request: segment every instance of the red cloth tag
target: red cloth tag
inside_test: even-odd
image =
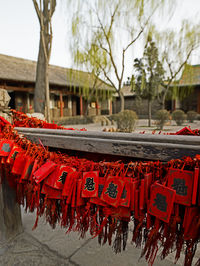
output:
[[[197,192],[198,188],[199,174],[199,168],[195,168],[194,172],[194,176],[193,191],[192,200],[192,204],[195,205],[197,201]]]
[[[184,227],[184,240],[196,239],[199,237],[200,233],[200,211],[199,207],[186,207],[184,219],[183,225]]]
[[[176,193],[176,191],[167,187],[164,186],[157,183],[156,183],[151,186],[151,194],[149,207],[148,211],[150,214],[155,216],[161,220],[168,223],[169,222],[172,211]]]
[[[147,173],[145,174],[144,175],[144,190],[145,202],[147,202],[150,198],[150,187],[152,183],[152,173]]]
[[[125,183],[120,177],[116,177],[110,176],[106,179],[105,185],[101,196],[101,199],[110,205],[115,206],[113,207],[118,207],[120,203],[121,197]]]
[[[90,202],[95,204],[103,206],[107,206],[107,204],[103,201],[100,199],[101,195],[102,194],[105,183],[105,178],[99,177],[98,190],[98,197],[91,197]]]
[[[1,157],[1,164],[5,164],[6,162],[6,158],[5,157]]]
[[[68,173],[64,186],[62,191],[62,195],[65,197],[66,197],[70,196],[72,191],[70,190],[72,190],[73,182],[74,179],[78,179],[78,178],[80,174],[79,172],[75,171],[76,172],[72,172]]]
[[[83,175],[82,192],[82,197],[97,197],[98,195],[98,186],[99,172],[97,171],[92,171],[88,172],[84,172]]]
[[[13,140],[1,139],[0,144],[0,156],[8,156],[10,154],[12,147],[14,143],[14,142]]]
[[[23,151],[22,150],[19,146],[18,146],[15,144],[14,144],[10,153],[6,161],[6,163],[11,164],[13,164],[17,154]]]
[[[135,205],[135,192],[139,185],[139,180],[134,180],[136,181],[132,181],[130,184],[131,192],[130,203],[130,207],[131,211],[134,211]]]
[[[140,190],[136,189],[134,195],[134,199],[135,197],[134,202],[134,218],[137,219],[139,218],[139,191]]]
[[[42,181],[55,169],[56,165],[55,163],[51,161],[47,161],[46,163],[42,165],[39,169],[35,171],[33,175],[34,175],[35,182],[38,184],[39,183]]]
[[[120,204],[120,206],[129,207],[130,205],[130,183],[129,181],[125,181],[125,183],[121,197]]]
[[[33,165],[32,172],[31,172],[29,180],[32,181],[34,172],[38,169],[38,160],[36,160],[38,159],[34,160]]]
[[[76,201],[77,199],[76,204],[77,208],[79,206],[85,205],[85,201],[84,200],[81,196],[82,190],[82,179],[77,179],[77,196]]]
[[[11,173],[18,175],[20,175],[21,177],[22,172],[23,172],[26,161],[26,157],[27,158],[24,153],[25,152],[20,152],[22,153],[18,153],[16,156],[14,163],[12,167]]]
[[[168,186],[176,191],[175,203],[178,203],[184,205],[191,206],[192,202],[193,187],[194,177],[194,172],[190,171],[183,170],[177,169],[170,169],[167,175],[167,184]]]
[[[56,167],[54,169],[48,176],[45,180],[44,183],[49,186],[53,188],[54,188],[54,184],[58,176],[59,172],[59,165],[56,165]]]
[[[26,160],[23,171],[22,172],[21,179],[20,177],[20,182],[22,182],[24,180],[30,179],[29,178],[32,172],[34,162],[32,158],[29,156],[28,157],[27,155]]]
[[[73,173],[72,172],[72,177],[71,184],[68,196],[66,200],[67,205],[68,204],[71,204],[72,202],[72,198],[76,183],[76,179],[77,175],[73,174],[77,172],[75,172]]]
[[[113,210],[112,218],[113,217],[122,218],[126,218],[126,220],[129,220],[131,215],[131,213],[130,209],[125,207],[119,206]]]
[[[142,179],[140,183],[140,187],[139,200],[139,209],[142,210],[144,209],[145,205],[145,186],[144,179]]]
[[[44,183],[41,191],[41,193],[43,193],[47,195],[47,198],[52,199],[63,199],[62,192],[61,190],[55,189],[45,184]]]
[[[77,188],[77,181],[75,178],[74,183],[72,195],[71,206],[72,207],[76,207],[76,202]]]

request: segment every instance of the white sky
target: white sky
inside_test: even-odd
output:
[[[32,60],[37,60],[39,41],[39,26],[38,19],[35,12],[32,0],[0,0],[0,53]],[[50,64],[66,67],[73,67],[68,46],[69,41],[70,43],[69,29],[70,25],[67,24],[67,18],[66,20],[67,13],[66,11],[67,7],[64,0],[57,0],[58,3],[53,18],[53,43]],[[170,25],[176,26],[180,24],[181,19],[186,18],[191,18],[195,21],[200,19],[199,15],[200,13],[200,0],[179,0],[179,5],[176,12],[173,17],[173,21],[164,23],[161,23],[163,27]],[[132,63],[134,58],[128,58],[127,61],[127,68],[125,74],[125,81],[132,68]],[[200,64],[200,51],[196,51],[192,58],[192,64]]]

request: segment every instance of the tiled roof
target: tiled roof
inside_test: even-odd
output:
[[[0,79],[3,80],[17,81],[34,83],[36,78],[36,66],[37,62],[20,58],[0,54]],[[90,73],[82,71],[61,67],[53,65],[49,65],[49,83],[52,85],[67,86],[82,87],[86,87],[93,88],[95,77]],[[96,86],[97,88],[107,90],[114,90],[112,87],[100,79],[97,80]]]
[[[200,65],[187,65],[184,69],[181,77],[178,84],[180,85],[178,86],[189,86],[200,85]]]

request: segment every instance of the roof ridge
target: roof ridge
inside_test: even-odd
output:
[[[23,61],[36,64],[38,62],[35,60],[33,60],[20,57],[13,56],[5,54],[1,54],[0,52],[0,57],[3,56],[5,58],[11,58],[21,61]],[[75,69],[67,67],[60,66],[52,64],[50,64],[48,65],[52,68],[53,67],[61,69],[65,69],[74,71],[79,72],[90,74],[91,74],[91,72],[83,71],[84,70]]]

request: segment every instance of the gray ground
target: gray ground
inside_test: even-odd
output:
[[[143,266],[148,265],[144,259],[139,259],[141,250],[134,247],[131,243],[131,232],[126,251],[116,255],[112,250],[112,248],[106,244],[103,247],[98,244],[97,239],[92,239],[88,236],[84,239],[80,239],[77,233],[73,232],[69,234],[66,234],[64,229],[61,229],[59,225],[54,231],[41,217],[37,228],[33,231],[32,230],[35,219],[35,214],[26,214],[22,208],[23,225],[24,227],[24,233],[6,243],[0,242],[0,266],[38,266],[36,265],[45,266],[79,265],[84,266],[129,266],[139,265]],[[156,266],[167,266],[174,265],[174,254],[170,254],[166,259],[162,261],[157,258],[154,264]],[[101,130],[106,127],[99,124],[92,124],[88,125],[71,126],[79,129],[84,127],[90,130]],[[147,131],[149,129],[144,126],[147,125],[147,120],[138,121],[138,127],[136,128],[136,132]],[[180,127],[170,125],[172,126],[166,126],[164,132],[175,132],[184,126]],[[199,121],[192,124],[190,124],[192,129],[200,128],[200,121]],[[200,246],[199,246],[195,256],[194,264],[200,256]],[[183,265],[183,255],[177,264],[178,265]],[[154,125],[149,132],[156,128]],[[113,126],[106,126],[109,128]]]

